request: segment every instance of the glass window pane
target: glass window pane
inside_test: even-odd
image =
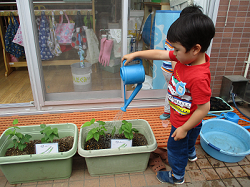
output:
[[[108,91],[117,92],[116,96],[121,97],[121,80],[120,76],[121,56],[121,1],[117,0],[109,1],[98,1],[98,3],[89,0],[77,1],[64,0],[62,1],[51,1],[47,3],[43,1],[34,1],[34,9],[36,17],[40,50],[45,84],[47,94],[56,93],[68,93],[70,99],[89,99],[112,98],[114,95],[103,94],[102,91]],[[78,97],[72,97],[72,92],[79,93]],[[90,91],[90,95],[85,93]]]

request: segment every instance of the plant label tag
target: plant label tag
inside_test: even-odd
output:
[[[111,149],[119,148],[132,147],[132,140],[124,139],[111,139]]]
[[[47,143],[43,144],[35,144],[36,148],[36,154],[40,154],[53,153],[58,153],[58,143]]]

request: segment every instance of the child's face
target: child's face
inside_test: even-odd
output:
[[[171,43],[174,49],[174,54],[179,61],[183,64],[188,64],[192,65],[192,62],[196,61],[195,60],[195,58],[193,54],[192,49],[188,52],[186,52],[186,49],[178,42],[174,43]]]

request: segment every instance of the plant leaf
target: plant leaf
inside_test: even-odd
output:
[[[112,137],[113,137],[116,131],[116,128],[115,125],[111,133]]]
[[[84,123],[81,128],[86,127],[92,125],[91,122],[88,121]]]
[[[86,141],[91,140],[89,139],[93,138],[93,135],[89,130],[89,132],[86,138]]]
[[[125,137],[128,139],[130,138],[130,136],[128,132],[124,132]]]
[[[94,135],[94,139],[98,142],[100,135],[99,133],[95,133]]]
[[[100,133],[99,134],[104,136],[105,135],[104,131],[100,131]]]
[[[89,131],[93,134],[96,133],[98,129],[96,128],[94,128]]]
[[[127,127],[128,129],[132,129],[132,123],[127,123]]]
[[[14,119],[13,121],[13,125],[19,124],[18,123],[18,119]]]
[[[95,122],[95,118],[92,118],[90,121],[91,125],[92,124]]]
[[[6,136],[10,135],[14,135],[15,133],[15,131],[13,131],[10,129],[8,129],[5,133]]]
[[[14,143],[12,142],[8,145],[7,149],[12,148],[14,147]]]
[[[15,134],[19,139],[23,138],[23,134],[22,134],[18,132]]]
[[[46,143],[46,142],[45,138],[42,138],[41,141],[42,143]]]
[[[44,133],[48,136],[51,136],[49,135],[53,133],[53,132],[51,128],[52,127],[47,127],[44,129]]]
[[[129,139],[132,140],[133,138],[133,133],[130,133],[129,135]]]
[[[122,134],[123,131],[121,127],[119,130],[119,134]]]
[[[51,134],[49,136],[49,140],[52,144],[54,137],[54,136],[55,135]]]
[[[131,132],[131,128],[130,130],[129,127],[126,125],[122,125],[122,129],[126,132],[130,133]]]
[[[98,125],[105,125],[105,122],[101,121],[96,121],[100,124]]]
[[[58,134],[58,129],[57,128],[53,128],[52,130],[54,134]]]
[[[18,148],[20,151],[24,151],[22,150],[28,145],[24,144],[20,144],[19,142],[18,147]]]
[[[40,127],[44,129],[46,126],[45,124],[41,124]]]
[[[28,141],[31,137],[32,139],[32,136],[27,134],[25,134],[25,137]]]
[[[9,135],[8,139],[10,139],[15,135],[10,134],[12,135]]]
[[[140,131],[135,128],[132,128],[132,131],[136,133],[137,133],[139,132]]]

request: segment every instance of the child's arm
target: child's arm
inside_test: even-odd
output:
[[[201,105],[197,105],[197,108],[189,119],[181,127],[177,128],[173,134],[172,133],[172,137],[174,137],[174,140],[177,141],[186,137],[188,131],[193,128],[206,116],[210,109],[210,101],[206,103]]]
[[[177,62],[175,61],[171,61],[172,68],[174,71],[175,66]]]
[[[142,50],[144,51],[139,51],[132,53],[124,55],[122,59],[122,63],[125,59],[126,60],[125,65],[132,61],[133,59],[138,58],[153,60],[170,60],[169,55],[169,51],[163,50]]]

